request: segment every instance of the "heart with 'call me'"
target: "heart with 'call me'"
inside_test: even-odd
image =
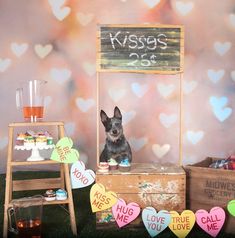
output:
[[[209,214],[206,210],[201,209],[199,210],[195,213],[196,217],[196,221],[199,226],[207,233],[213,237],[216,237],[219,232],[221,229],[225,221],[225,213],[223,209],[219,207],[214,207],[210,210]]]

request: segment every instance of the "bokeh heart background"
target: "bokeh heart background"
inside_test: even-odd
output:
[[[40,78],[48,81],[46,92],[47,96],[45,102],[45,120],[61,120],[65,122],[66,135],[72,138],[75,146],[82,152],[84,160],[91,168],[95,168],[96,160],[96,35],[98,28],[97,24],[179,24],[185,26],[185,59],[183,81],[183,128],[182,132],[183,150],[183,163],[188,164],[203,160],[206,156],[227,157],[235,152],[235,135],[234,131],[235,113],[235,66],[234,62],[235,48],[235,4],[234,0],[219,1],[207,0],[98,0],[94,1],[80,0],[49,0],[35,1],[23,0],[19,1],[9,0],[0,0],[0,24],[1,28],[0,49],[0,109],[1,113],[0,128],[0,146],[1,172],[5,171],[7,149],[8,123],[22,120],[22,113],[16,110],[15,101],[15,90],[26,80]],[[109,116],[113,116],[113,109],[116,104],[123,114],[124,131],[133,149],[133,161],[140,162],[175,163],[179,162],[179,83],[180,75],[166,75],[115,73],[100,73],[100,106]],[[104,143],[104,129],[100,122],[100,144]]]

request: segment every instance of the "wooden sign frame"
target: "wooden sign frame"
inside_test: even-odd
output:
[[[180,96],[179,121],[179,131],[180,129],[179,138],[179,160],[178,164],[182,167],[182,127],[183,123],[182,120],[183,110],[182,112],[183,98],[182,83],[183,77],[184,55],[184,27],[181,25],[154,25],[150,24],[146,25],[135,25],[137,24],[132,25],[128,24],[122,25],[115,25],[111,24],[109,25],[100,25],[97,27],[110,27],[125,29],[137,28],[140,29],[152,28],[157,29],[155,28],[166,29],[180,29],[180,37],[179,42],[180,46],[179,55],[179,60],[180,62],[178,70],[161,70],[153,69],[155,70],[132,69],[110,69],[104,69],[100,66],[101,64],[101,46],[100,42],[101,36],[100,31],[97,31],[97,42],[96,40],[97,48],[96,57],[97,61],[96,64],[97,68],[96,79],[96,88],[97,116],[97,124],[96,126],[97,130],[96,135],[97,133],[97,165],[99,165],[99,144],[100,142],[99,137],[100,109],[99,105],[100,101],[100,97],[99,93],[100,91],[100,78],[99,76],[101,72],[131,73],[158,74],[172,75],[176,74],[180,74],[179,89]]]
[[[184,46],[184,30],[183,26],[177,25],[116,25],[110,24],[112,25],[100,25],[97,34],[97,70],[100,72],[127,72],[159,74],[175,74],[183,72]]]

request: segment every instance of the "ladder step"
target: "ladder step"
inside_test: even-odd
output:
[[[56,205],[65,204],[69,204],[69,200],[67,199],[65,200],[60,200],[48,201],[44,200],[43,203],[43,205]],[[9,207],[12,207],[12,202],[10,202],[9,205]]]
[[[28,161],[11,161],[11,165],[13,166],[17,166],[32,165],[40,165],[49,164],[47,165],[52,164],[62,164],[56,161],[54,161],[50,159],[45,159],[47,160],[37,161],[30,162]]]
[[[62,122],[58,122],[52,121],[50,122],[23,122],[11,123],[10,122],[9,127],[27,127],[42,126],[64,126],[64,123]]]
[[[37,190],[61,188],[62,181],[61,178],[42,178],[44,179],[40,179],[20,180],[13,180],[13,191],[20,191],[33,190]]]

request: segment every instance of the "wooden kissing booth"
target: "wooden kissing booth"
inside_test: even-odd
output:
[[[184,46],[184,27],[176,25],[100,25],[97,34],[97,166],[99,163],[100,146],[99,129],[100,121],[99,117],[100,107],[100,73],[112,72],[119,73],[166,74],[164,75],[176,74],[180,75],[179,89],[180,99],[179,120],[180,124],[179,143],[179,161],[177,165],[167,166],[161,166],[156,163],[133,163],[130,172],[110,171],[107,173],[96,172],[96,182],[104,185],[107,190],[114,191],[118,196],[126,201],[126,203],[135,202],[139,204],[142,209],[148,206],[151,206],[157,209],[174,210],[180,212],[185,209],[185,197],[186,177],[185,172],[182,167],[182,89]],[[115,221],[112,217],[112,212],[110,209],[102,211],[96,213],[96,220],[97,228],[107,228],[115,226]],[[142,226],[140,215],[136,220],[129,224],[128,227],[138,227]],[[172,189],[169,191],[169,184],[173,184]]]

